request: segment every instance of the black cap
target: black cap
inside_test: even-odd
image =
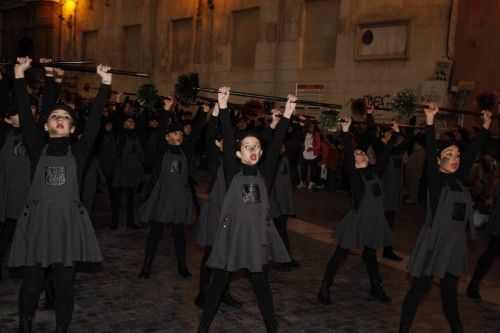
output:
[[[183,132],[183,128],[182,124],[176,123],[169,125],[166,130],[166,134],[168,134],[172,132],[176,132],[178,131]]]
[[[57,110],[61,110],[65,111],[69,114],[72,119],[73,122],[76,121],[76,113],[74,109],[70,106],[66,104],[55,104],[51,109],[48,114],[47,119],[49,118],[51,113]]]
[[[459,147],[458,143],[454,140],[449,139],[445,139],[443,140],[437,140],[437,151],[439,155],[444,149],[454,145],[458,147]]]
[[[3,117],[7,118],[18,114],[18,109],[16,104],[12,102],[9,102],[2,106],[1,107],[3,112]]]

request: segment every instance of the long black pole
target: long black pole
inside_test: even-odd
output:
[[[286,102],[288,98],[273,96],[265,95],[245,92],[235,91],[231,91],[230,94],[235,96],[239,96],[256,98],[273,101],[277,101]],[[313,106],[324,107],[328,108],[341,109],[343,106],[336,104],[325,103],[313,101],[301,100],[296,100],[296,104],[308,105]],[[214,93],[218,93],[218,89],[210,88],[194,87],[194,89],[207,92]]]

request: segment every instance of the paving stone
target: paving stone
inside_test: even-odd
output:
[[[148,229],[131,230],[123,228],[112,231],[107,228],[111,216],[104,193],[98,194],[93,220],[101,248],[105,259],[101,267],[92,268],[96,272],[79,272],[76,277],[75,310],[71,327],[71,332],[195,332],[201,312],[194,304],[199,278],[199,264],[204,250],[194,245],[197,227],[187,227],[188,248],[187,261],[194,278],[185,281],[178,275],[174,248],[170,232],[166,232],[156,255],[151,278],[146,280],[137,279],[141,268]],[[333,251],[332,245],[317,240],[305,234],[291,233],[290,240],[294,257],[301,263],[301,267],[285,272],[277,265],[270,265],[269,278],[281,332],[397,332],[401,305],[410,284],[405,272],[383,265],[380,269],[386,291],[394,299],[391,305],[380,304],[369,295],[369,284],[365,266],[358,255],[351,255],[338,272],[332,290],[333,306],[324,306],[317,303],[316,296],[325,266]],[[221,305],[212,325],[212,332],[265,332],[263,322],[250,283],[244,273],[235,274],[231,282],[232,294],[245,304],[241,311]],[[298,218],[321,227],[332,229],[350,207],[351,201],[348,195],[324,191],[304,191],[295,192]],[[462,285],[459,291],[459,305],[466,332],[500,332],[500,306],[483,301],[473,301],[465,297]],[[419,307],[412,332],[448,332],[449,328],[442,312],[439,288],[435,285]],[[15,332],[18,324],[17,301],[20,280],[4,279],[0,284],[0,332]],[[398,239],[398,250],[408,253],[412,247],[424,216],[424,208],[417,205],[406,205],[395,226]],[[55,329],[55,314],[39,308],[35,320],[35,331],[46,332]],[[471,248],[472,264],[484,248],[484,244],[476,244]],[[489,281],[500,281],[498,262],[488,274]],[[203,191],[203,180],[197,190]],[[40,304],[44,304],[42,295]]]

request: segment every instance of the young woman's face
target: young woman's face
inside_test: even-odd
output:
[[[55,138],[62,137],[67,137],[74,132],[75,128],[73,125],[73,121],[70,114],[66,111],[58,109],[51,112],[44,127],[48,133],[49,137]]]
[[[184,135],[182,131],[177,131],[173,132],[169,132],[166,136],[167,143],[174,146],[179,146],[181,145],[183,141]]]
[[[135,126],[135,121],[133,119],[129,118],[125,120],[123,127],[126,129],[131,130],[135,129],[136,125]]]
[[[368,166],[369,160],[368,155],[363,151],[359,149],[356,149],[354,152],[355,166],[359,168],[362,168]]]
[[[456,145],[452,145],[452,146],[445,148],[440,154],[438,158],[439,171],[446,173],[453,173],[457,171],[459,167],[460,163],[460,150]]]
[[[259,138],[254,137],[250,136],[244,138],[241,142],[240,149],[236,153],[237,157],[240,158],[242,163],[248,165],[257,165],[262,155],[262,151]]]

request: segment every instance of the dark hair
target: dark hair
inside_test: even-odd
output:
[[[70,116],[73,123],[76,121],[76,113],[74,109],[68,105],[66,104],[55,104],[48,113],[47,116],[47,120],[54,111],[58,110],[62,110],[68,113]]]
[[[237,147],[240,149],[243,140],[248,137],[253,137],[261,141],[261,139],[257,132],[256,132],[252,130],[244,130],[246,131],[242,131],[238,136],[236,141],[237,143]]]

